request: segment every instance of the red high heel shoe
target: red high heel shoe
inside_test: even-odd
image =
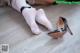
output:
[[[58,39],[59,37],[63,37],[64,33],[65,34],[68,30],[70,34],[73,35],[73,34],[70,29],[67,23],[67,20],[65,18],[61,17],[59,17],[59,19],[56,24],[57,26],[57,30],[56,30],[52,32],[47,33],[55,39]]]

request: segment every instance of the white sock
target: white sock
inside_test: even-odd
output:
[[[39,34],[41,32],[35,21],[36,11],[36,9],[32,7],[31,8],[27,8],[23,9],[22,14],[24,17],[27,23],[30,27],[33,33],[35,34]],[[31,5],[27,4],[26,4],[25,0],[13,0],[12,5],[13,8],[20,12],[21,7],[26,6],[24,7],[29,7]]]
[[[53,28],[49,20],[48,20],[46,15],[45,14],[44,10],[43,9],[39,9],[37,12],[36,19],[37,22],[45,26],[46,27],[51,31],[53,30]]]

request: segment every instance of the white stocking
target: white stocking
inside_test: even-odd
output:
[[[36,9],[32,7],[28,4],[27,5],[26,0],[13,0],[12,3],[12,7],[18,11],[21,12],[20,9],[23,7],[30,7],[32,8],[27,8],[23,9],[22,14],[24,17],[27,23],[30,27],[33,33],[35,34],[39,34],[41,32],[37,25],[35,21],[36,11]]]
[[[50,21],[48,20],[46,15],[45,14],[44,10],[43,9],[39,9],[37,12],[36,21],[41,24],[48,28],[50,31],[53,31],[53,28]]]

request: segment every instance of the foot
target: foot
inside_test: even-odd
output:
[[[27,23],[31,29],[31,31],[35,34],[40,34],[41,32],[38,26],[35,21],[36,11],[36,9],[34,8],[26,9],[28,8],[24,9],[22,13]]]
[[[44,10],[43,9],[39,9],[37,12],[36,19],[37,22],[43,25],[51,31],[53,30],[53,28],[51,22],[48,20],[46,15],[45,14]]]

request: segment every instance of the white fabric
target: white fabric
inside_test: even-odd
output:
[[[37,21],[41,24],[48,28],[50,30],[52,30],[52,27],[50,21],[48,20],[46,15],[45,14],[44,10],[43,9],[39,9],[38,11],[34,8],[25,2],[25,0],[13,0],[12,3],[12,7],[18,11],[20,12],[20,10],[23,6],[27,7],[31,7],[32,8],[27,8],[23,9],[22,14],[24,17],[28,25],[29,25],[31,29],[34,34],[40,34],[41,32],[41,31],[37,25],[36,21]]]
[[[43,9],[38,9],[36,17],[36,21],[39,23],[43,25],[47,28],[48,28],[48,30],[52,31],[53,29],[51,24],[49,20],[48,20],[46,15]]]

